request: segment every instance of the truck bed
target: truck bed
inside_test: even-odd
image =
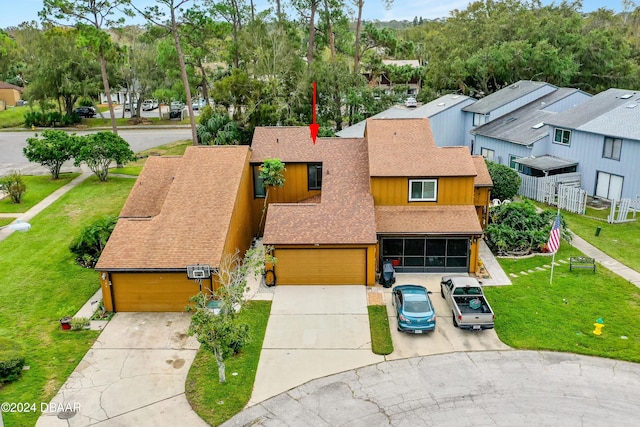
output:
[[[454,296],[454,300],[456,303],[462,314],[473,314],[484,313],[491,314],[492,312],[484,297],[480,296]],[[469,304],[470,300],[475,299],[480,299],[481,303],[480,307],[476,309],[471,308]]]

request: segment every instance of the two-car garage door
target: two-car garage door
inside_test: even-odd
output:
[[[274,253],[277,260],[275,271],[277,278],[277,285],[343,285],[366,284],[366,273],[367,269],[366,254],[366,248],[321,248],[287,249],[277,248]]]

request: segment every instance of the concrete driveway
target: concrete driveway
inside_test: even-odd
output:
[[[391,288],[384,288],[384,297],[388,312],[392,338],[394,347],[394,352],[386,357],[386,361],[405,358],[463,351],[470,351],[509,350],[510,348],[501,342],[493,329],[489,330],[477,331],[462,330],[453,326],[451,310],[440,294],[440,280],[443,274],[417,274],[397,273],[395,286],[406,284],[413,284],[425,286],[432,293],[430,297],[436,313],[436,331],[421,335],[408,334],[397,331],[397,322],[395,309],[392,305]]]
[[[383,361],[384,357],[372,353],[368,318],[366,290],[366,286],[277,286],[274,293],[271,312],[259,361],[254,389],[249,405],[257,403],[314,379]]]
[[[98,426],[103,427],[124,426],[151,427],[166,425],[207,426],[192,410],[185,397],[185,383],[187,374],[200,345],[195,338],[186,336],[190,317],[188,313],[118,313],[107,325],[97,340],[56,395],[49,405],[52,411],[44,412],[37,422],[37,427],[53,427]],[[72,409],[77,412],[65,412],[60,410]]]

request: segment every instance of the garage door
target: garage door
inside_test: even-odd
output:
[[[111,277],[113,298],[116,311],[123,312],[179,312],[184,311],[191,297],[200,291],[199,285],[192,280],[187,280],[185,273],[112,273]]]
[[[275,254],[277,261],[276,267],[277,285],[311,285],[315,284],[324,285],[366,284],[366,249],[276,249]]]

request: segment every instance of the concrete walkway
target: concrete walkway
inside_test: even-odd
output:
[[[19,214],[15,214],[16,220],[19,220],[23,222],[28,222],[45,209],[47,208],[63,195],[94,174],[90,172],[83,172],[82,174],[62,187],[56,190],[30,209],[24,213]],[[0,242],[16,231],[9,228],[0,229]],[[11,214],[11,218],[15,215]]]
[[[636,286],[640,288],[640,273],[626,266],[593,246],[580,237],[572,233],[573,237],[572,245],[578,249],[587,256],[593,258],[604,267],[632,283]]]

